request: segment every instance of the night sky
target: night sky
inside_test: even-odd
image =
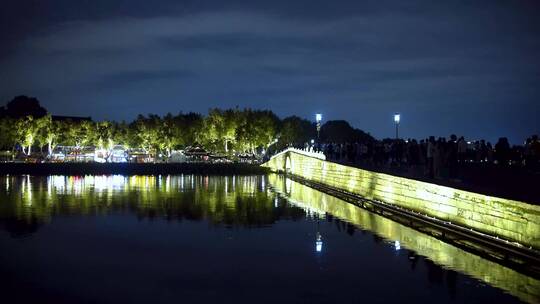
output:
[[[405,137],[449,136],[452,132],[470,139],[485,138],[492,141],[506,135],[512,143],[520,143],[528,136],[540,131],[540,1],[494,1],[313,1],[155,1],[141,0],[37,1],[1,1],[0,18],[0,104],[4,104],[17,95],[36,96],[52,114],[90,116],[96,119],[132,120],[138,113],[197,112],[206,113],[210,107],[246,107],[271,109],[282,117],[295,114],[310,119],[318,112],[323,113],[325,120],[344,119],[379,138],[394,136],[393,112],[402,112],[401,135]]]

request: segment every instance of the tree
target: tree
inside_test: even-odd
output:
[[[175,129],[173,130],[175,139],[176,147],[180,148],[192,145],[203,140],[202,138],[203,120],[202,115],[195,113],[191,112],[186,114],[180,113],[174,117],[175,123]]]
[[[170,113],[166,114],[159,122],[159,126],[160,148],[165,150],[167,156],[170,157],[173,149],[177,144],[180,138],[179,127],[176,118]]]
[[[17,135],[16,128],[13,126],[17,124],[13,119],[7,117],[0,119],[0,148],[5,149],[10,149],[14,150],[17,143],[17,138],[16,140]]]
[[[35,118],[39,118],[43,117],[47,114],[47,110],[40,105],[39,101],[35,98],[22,95],[16,97],[7,104],[4,111],[4,115],[14,118],[23,118],[29,116],[31,116]]]
[[[60,134],[62,134],[62,123],[58,121],[53,121],[49,114],[39,119],[37,119],[38,131],[37,139],[41,146],[47,145],[47,151],[49,156],[51,156],[55,147],[58,143],[60,138]]]
[[[327,142],[344,143],[361,142],[365,143],[374,141],[374,138],[370,135],[360,130],[354,128],[350,126],[348,122],[344,120],[333,120],[325,123],[321,128],[320,136],[323,141]]]
[[[159,131],[161,124],[161,118],[157,115],[149,114],[149,116],[139,115],[135,121],[131,124],[131,129],[133,129],[135,140],[138,146],[143,148],[143,149],[151,154],[157,154],[160,148],[161,143],[160,142],[161,137]]]
[[[126,148],[128,149],[137,146],[134,144],[132,131],[129,126],[125,121],[121,121],[123,122],[117,123],[115,121],[115,131],[113,135],[113,141],[117,143],[121,144]]]
[[[31,116],[25,116],[27,117],[17,119],[15,124],[16,136],[16,141],[21,147],[23,154],[27,155],[31,155],[31,148],[35,141],[37,136],[38,126],[35,119]],[[27,150],[24,150],[26,146]]]
[[[239,113],[237,109],[229,109],[224,111],[219,109],[211,109],[204,121],[203,140],[208,145],[217,147],[222,144],[225,152],[228,153],[229,144],[234,144],[236,141],[236,132],[238,127],[239,117]]]
[[[66,130],[65,139],[67,144],[76,146],[78,148],[94,144],[96,141],[96,136],[97,132],[93,122],[84,120],[85,121],[75,122],[68,119],[65,123],[65,132]]]
[[[255,149],[262,147],[267,148],[274,140],[277,134],[277,127],[279,120],[275,114],[270,111],[263,111],[247,109],[239,115],[236,141],[242,151],[249,151],[255,155]]]
[[[253,127],[256,131],[255,134],[256,134],[253,146],[258,147],[262,147],[267,148],[273,143],[277,136],[277,130],[279,122],[279,118],[271,111],[264,110],[266,111],[256,111],[254,119]]]
[[[224,144],[225,153],[228,153],[228,144],[230,143],[234,144],[236,141],[236,132],[238,127],[239,117],[239,111],[236,109],[227,109],[223,114],[224,119],[223,120],[223,124],[219,133],[222,140]]]
[[[104,157],[107,161],[112,154],[112,151],[116,142],[114,141],[116,129],[116,123],[108,121],[101,121],[103,122],[98,122],[93,125],[95,128],[95,137],[91,139],[96,141],[93,143],[100,149],[106,151]]]
[[[316,138],[316,128],[314,123],[296,116],[291,116],[284,119],[283,118],[278,145],[281,147],[285,147],[290,145],[299,146],[303,146],[304,143],[308,142],[312,139]]]
[[[208,148],[212,147],[212,148],[216,146],[216,143],[219,139],[219,126],[223,124],[223,116],[221,110],[213,109],[209,111],[209,114],[204,118],[203,125],[203,129],[200,134],[199,139],[204,146]]]

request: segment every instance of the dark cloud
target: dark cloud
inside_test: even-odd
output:
[[[456,133],[493,140],[500,135],[508,136],[515,142],[540,131],[540,124],[536,116],[540,111],[539,84],[540,23],[538,19],[539,5],[534,1],[476,1],[472,2],[408,1],[272,1],[160,1],[159,5],[150,1],[99,1],[16,1],[6,4],[0,14],[0,41],[4,47],[0,53],[0,99],[7,101],[15,95],[26,94],[37,96],[53,113],[75,115],[91,115],[99,119],[132,119],[137,113],[164,113],[182,110],[204,112],[211,107],[244,106],[272,109],[282,116],[295,114],[310,118],[316,112],[323,112],[326,119],[348,119],[352,124],[380,137],[393,135],[391,115],[395,110],[403,113],[402,135],[418,137]]]
[[[127,71],[108,75],[99,81],[98,86],[108,87],[112,87],[121,86],[128,84],[135,84],[144,83],[148,81],[179,80],[194,77],[195,77],[195,73],[190,71],[176,70],[134,70],[132,71]]]

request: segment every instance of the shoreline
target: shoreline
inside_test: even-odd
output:
[[[267,174],[269,170],[259,165],[252,164],[232,163],[231,164],[221,163],[217,164],[213,163],[0,163],[0,175],[15,174],[46,175],[107,175],[111,174],[130,175],[150,175],[173,174],[185,174],[236,175]]]
[[[0,163],[0,175],[34,175],[38,176],[57,175],[75,176],[96,175],[159,175],[192,174],[221,175],[258,175],[272,173],[269,169],[256,164],[234,163],[205,163],[201,162],[187,163],[96,163],[92,162],[86,163],[67,163]],[[491,185],[455,184],[438,180],[429,180],[411,177],[401,174],[370,169],[366,169],[370,171],[382,173],[437,185],[444,186],[485,195],[526,202],[532,205],[540,205],[538,189],[533,190],[531,194],[525,196],[521,191],[517,191],[512,187],[497,187],[501,185]],[[510,183],[511,186],[516,183]]]

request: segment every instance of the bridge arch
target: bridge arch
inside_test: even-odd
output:
[[[292,173],[293,164],[292,159],[290,153],[287,153],[285,156],[284,168],[283,168],[285,173]]]

